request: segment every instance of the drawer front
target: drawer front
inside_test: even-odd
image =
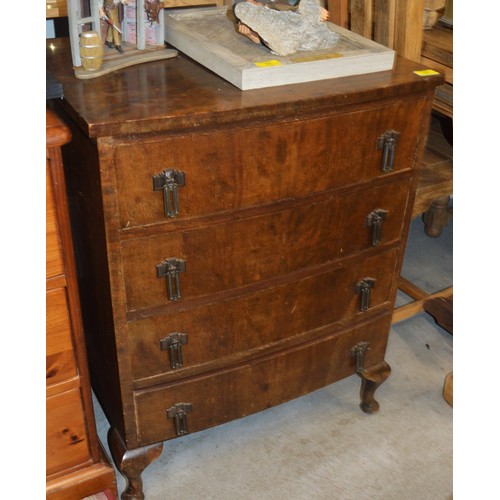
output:
[[[59,229],[57,217],[56,207],[52,185],[48,167],[47,165],[46,174],[46,277],[49,278],[64,274],[64,265],[61,245],[59,237]]]
[[[135,398],[140,446],[176,437],[174,419],[167,417],[167,410],[179,403],[190,403],[193,409],[187,416],[186,423],[188,432],[194,432],[245,416],[303,395],[355,373],[355,360],[351,354],[352,347],[359,342],[366,341],[371,345],[365,359],[365,367],[383,360],[390,324],[390,313],[373,321],[365,323],[347,331],[340,331],[280,353],[205,376],[192,378],[184,382],[136,393]]]
[[[47,476],[84,463],[90,459],[82,404],[79,389],[73,389],[57,395],[47,398],[46,405],[46,472]]]
[[[303,204],[279,212],[162,235],[125,241],[122,246],[128,309],[132,310],[176,302],[177,296],[168,291],[168,282],[180,285],[182,298],[189,299],[243,286],[350,255],[373,246],[373,227],[367,224],[367,218],[375,211],[382,209],[386,213],[381,225],[381,244],[400,239],[408,192],[409,179],[403,179],[389,184],[332,196],[312,204]],[[162,276],[166,266],[160,264],[171,259],[185,262],[185,273],[180,268],[178,275]],[[157,275],[157,265],[161,266]]]
[[[71,327],[65,287],[47,291],[46,296],[46,381],[47,385],[60,382],[76,375],[77,373],[71,335]]]
[[[182,219],[270,203],[279,200],[304,196],[386,175],[381,169],[384,148],[379,149],[379,139],[387,130],[396,130],[400,135],[395,151],[393,169],[399,171],[413,167],[424,100],[418,99],[367,110],[319,118],[252,128],[236,128],[224,131],[168,137],[161,140],[118,146],[115,153],[121,227],[125,228],[171,220],[171,216]],[[157,191],[153,191],[153,177],[166,170],[180,172],[182,176],[175,181],[173,174],[166,176],[170,179],[166,194],[161,188],[163,180],[157,179]],[[174,215],[174,190],[178,200],[178,215]]]
[[[202,368],[208,371],[210,363],[232,355],[225,362],[238,361],[238,353],[251,354],[270,346],[333,323],[353,318],[359,320],[376,308],[388,304],[399,250],[394,248],[361,261],[354,260],[348,265],[340,264],[332,270],[250,294],[173,313],[136,321],[129,323],[129,340],[133,377],[138,379],[167,374],[177,378],[197,365],[208,364]],[[366,277],[375,279],[367,310],[361,311],[361,294],[356,285]],[[183,340],[188,342],[182,345],[179,333],[186,335]]]

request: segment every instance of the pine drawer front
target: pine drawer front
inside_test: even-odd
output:
[[[358,342],[369,342],[370,348],[365,359],[368,366],[383,360],[390,322],[390,313],[348,330],[342,330],[273,355],[261,358],[204,376],[191,378],[181,382],[153,389],[135,392],[135,397],[140,446],[177,437],[174,420],[167,417],[167,410],[180,402],[192,404],[192,411],[187,416],[187,432],[194,432],[251,414],[304,395],[355,373],[355,359],[350,351]]]
[[[54,384],[65,380],[77,375],[76,366],[71,335],[71,327],[66,292],[66,288],[60,288],[52,290],[46,292],[46,316],[47,320],[46,329],[46,381],[47,385]]]
[[[424,104],[424,99],[416,99],[367,110],[305,120],[281,123],[251,128],[236,128],[214,132],[170,136],[146,142],[117,145],[115,155],[121,227],[126,228],[142,225],[201,216],[271,203],[281,200],[309,195],[387,175],[381,168],[385,148],[378,143],[387,131],[396,131],[399,135],[394,152],[394,162],[390,169],[397,172],[413,167],[417,136]],[[170,172],[170,191],[163,193],[161,175],[165,170]],[[178,214],[173,208],[174,191],[177,198]],[[352,142],[353,132],[364,140]],[[173,179],[173,172],[181,172],[181,178]],[[153,177],[157,177],[156,191],[153,190]],[[165,210],[165,199],[170,207]]]
[[[84,419],[84,414],[81,401],[80,389],[76,388],[60,394],[48,397],[46,401],[46,447],[47,451],[46,460],[46,472],[47,476],[63,471],[71,467],[84,464],[90,457]]]
[[[395,242],[400,239],[407,200],[409,179],[404,178],[388,184],[325,197],[315,203],[297,205],[285,210],[244,219],[216,223],[194,229],[164,234],[152,237],[126,240],[122,244],[125,281],[128,309],[133,310],[174,303],[178,300],[192,299],[270,279],[307,267],[319,265],[369,249],[380,244]],[[168,290],[173,277],[163,276],[167,261],[174,259],[186,266],[175,275],[181,288],[181,299]],[[380,243],[373,244],[373,229],[367,221],[372,213],[381,209],[385,214],[382,224]]]
[[[166,314],[129,323],[129,342],[133,375],[134,379],[142,379],[143,384],[157,384],[163,381],[188,375],[194,370],[198,372],[240,360],[242,356],[250,357],[260,354],[263,349],[300,341],[304,337],[311,336],[311,331],[322,327],[371,316],[382,308],[391,309],[393,279],[399,249],[393,248],[361,260],[352,259],[347,263],[341,262],[329,270],[317,269],[316,274],[255,292],[191,308],[186,308]],[[366,311],[361,309],[361,297],[357,284],[367,277],[375,280]]]
[[[47,164],[46,175],[46,277],[50,278],[64,274],[64,264],[62,254],[61,244],[59,238],[59,228],[53,189],[49,170]]]

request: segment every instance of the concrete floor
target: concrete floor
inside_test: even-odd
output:
[[[443,378],[452,370],[453,338],[425,312],[392,326],[386,358],[392,369],[391,377],[375,393],[381,407],[378,413],[366,416],[359,408],[360,379],[355,375],[291,402],[221,426],[166,442],[161,456],[143,472],[144,492],[147,500],[162,500],[173,497],[183,500],[304,500],[383,500],[447,500],[452,498],[453,409],[442,398]],[[428,293],[453,285],[453,226],[451,222],[438,239],[426,237],[420,218],[412,223],[402,274]],[[95,409],[98,433],[105,447],[108,424],[96,400]],[[125,485],[123,477],[117,472],[118,491],[122,492]],[[400,293],[396,304],[403,304],[408,298]]]
[[[428,314],[421,313],[392,327],[386,358],[392,369],[391,377],[376,391],[381,410],[376,414],[366,415],[359,408],[359,378],[355,375],[301,398],[240,420],[165,443],[161,457],[150,465],[143,474],[145,496],[149,500],[161,500],[173,497],[185,500],[211,499],[228,500],[303,500],[421,499],[444,500],[452,498],[452,408],[441,398],[444,376],[452,369],[452,336],[438,326]],[[407,277],[416,276],[420,287],[430,292],[452,285],[452,224],[447,228],[439,239],[431,239],[424,235],[421,220],[415,220],[412,226],[403,273]],[[97,431],[105,444],[108,424],[96,402]],[[117,473],[118,490],[122,492],[125,483],[121,475]]]

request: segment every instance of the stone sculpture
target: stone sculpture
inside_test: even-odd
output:
[[[234,13],[238,20],[250,30],[250,36],[239,27],[239,31],[255,42],[262,42],[278,55],[283,56],[290,55],[298,51],[306,51],[323,49],[335,46],[339,38],[338,34],[330,30],[324,21],[325,17],[325,9],[321,7],[318,0],[300,0],[297,10],[275,10],[253,0],[248,0],[235,4]]]

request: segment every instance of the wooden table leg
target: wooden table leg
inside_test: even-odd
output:
[[[443,328],[451,334],[453,334],[453,296],[447,298],[441,297],[424,301],[424,310],[434,318],[437,324]],[[450,372],[445,378],[443,389],[443,397],[448,404],[453,407],[453,372]]]
[[[453,407],[453,372],[452,370],[445,378],[443,389],[443,397],[448,404],[452,407]]]
[[[430,237],[439,237],[449,221],[450,216],[449,201],[449,196],[445,196],[434,200],[429,208],[423,215],[423,221],[425,225],[425,233]]]
[[[449,297],[438,297],[430,299],[424,301],[424,310],[434,318],[437,324],[453,335],[453,296]]]

